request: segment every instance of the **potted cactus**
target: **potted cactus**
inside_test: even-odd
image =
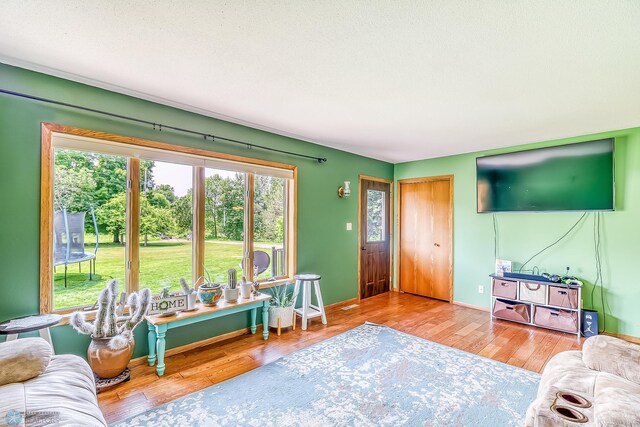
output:
[[[71,325],[79,333],[91,336],[91,343],[88,350],[88,362],[95,373],[102,378],[112,378],[117,376],[125,370],[133,354],[134,344],[133,330],[144,318],[149,308],[151,300],[151,293],[149,289],[144,289],[137,293],[130,294],[127,301],[129,308],[129,315],[125,317],[118,317],[117,312],[118,285],[115,279],[109,282],[99,295],[98,300],[98,308],[94,323],[86,322],[84,312],[75,312],[71,317]]]
[[[227,286],[223,288],[223,292],[224,298],[227,302],[236,302],[238,298],[239,294],[239,290],[237,287],[237,274],[236,269],[232,268],[227,271],[228,277],[228,281]]]

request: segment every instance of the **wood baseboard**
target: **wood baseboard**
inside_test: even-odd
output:
[[[166,350],[165,357],[167,357],[178,354],[226,340],[250,333],[250,329],[249,327],[234,331],[206,339]],[[325,310],[330,311],[336,310],[348,305],[355,303],[358,303],[358,298],[353,298],[326,306],[325,305]],[[145,365],[148,363],[147,356],[143,356],[131,360],[129,364],[130,368],[137,366]]]
[[[490,308],[486,307],[483,307],[465,303],[457,301],[453,301],[453,304],[456,305],[462,306],[464,307],[482,311],[489,312],[490,312]]]
[[[358,301],[360,300],[356,297],[351,299],[350,299],[336,303],[326,306],[325,307],[326,311],[339,309],[345,306],[360,302]]]

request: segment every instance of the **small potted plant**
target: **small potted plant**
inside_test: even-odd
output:
[[[205,269],[205,276],[201,277],[205,281],[197,289],[198,298],[203,305],[207,306],[215,306],[222,296],[222,289],[220,284],[217,284],[212,281],[209,272]]]
[[[125,370],[132,356],[135,344],[133,330],[144,318],[149,309],[151,301],[151,293],[149,289],[144,289],[136,293],[130,294],[127,301],[129,308],[129,316],[118,317],[117,312],[118,285],[115,279],[107,284],[98,297],[96,317],[94,323],[86,322],[84,312],[74,312],[70,320],[72,327],[79,333],[91,336],[91,343],[88,349],[88,362],[94,372],[101,378],[112,378],[117,376]]]
[[[224,299],[228,302],[237,302],[239,295],[239,290],[237,286],[237,274],[236,269],[232,268],[227,271],[228,276],[228,280],[227,285],[223,290]]]
[[[270,300],[269,315],[269,327],[280,328],[284,328],[292,326],[293,322],[293,315],[294,305],[293,292],[287,290],[287,286],[285,285],[275,288],[274,287],[272,294],[272,299]]]

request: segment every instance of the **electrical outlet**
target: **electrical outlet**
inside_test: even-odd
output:
[[[352,223],[346,223],[346,229],[347,231],[351,231],[352,229]]]
[[[478,293],[483,294],[484,294],[484,287],[483,285],[479,285],[478,288]]]

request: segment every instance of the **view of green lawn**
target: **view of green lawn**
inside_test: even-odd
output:
[[[120,285],[120,290],[124,292],[125,260],[125,249],[122,244],[101,243],[97,253],[96,266],[96,274],[89,281],[89,263],[83,263],[81,273],[76,263],[68,266],[67,287],[64,286],[64,266],[58,266],[54,275],[54,308],[59,309],[93,304],[102,289],[110,279],[115,278]],[[149,287],[154,294],[159,294],[164,287],[170,287],[171,292],[180,291],[178,280],[183,276],[191,284],[191,273],[192,247],[190,241],[171,241],[155,240],[140,248],[140,272],[139,289]],[[214,281],[225,283],[228,268],[240,269],[242,260],[242,242],[232,241],[206,241],[205,250],[205,267]],[[264,248],[269,254],[272,244],[255,244],[259,248]],[[260,276],[265,278],[270,276],[270,269]],[[92,245],[88,242],[86,251],[93,251]],[[240,270],[238,276],[242,275]]]
[[[254,174],[252,197],[248,197],[246,173],[206,167],[204,174],[205,199],[195,203],[192,197],[193,169],[191,165],[148,160],[141,160],[139,165],[134,167],[143,179],[137,199],[139,206],[139,221],[132,230],[127,222],[127,213],[131,207],[127,199],[128,158],[124,155],[112,155],[74,150],[60,147],[55,149],[54,194],[54,258],[58,264],[54,271],[53,309],[92,305],[108,281],[116,278],[121,291],[125,290],[125,266],[127,255],[122,241],[129,232],[139,234],[140,240],[138,289],[148,288],[157,295],[166,287],[172,292],[180,291],[179,280],[182,276],[192,283],[192,232],[193,212],[197,209],[204,213],[204,225],[199,238],[206,238],[204,267],[206,278],[218,283],[226,283],[228,268],[241,269],[245,228],[245,210],[253,210],[252,236],[256,249],[262,249],[270,255],[272,245],[282,249],[285,241],[285,216],[288,182],[286,178]],[[85,245],[85,253],[93,253],[97,233],[99,240],[94,277],[89,278],[90,263],[68,265],[66,285],[63,263],[71,253],[82,252],[75,245]],[[258,277],[265,279],[271,276],[271,267]],[[279,275],[284,271],[283,261],[278,262]],[[84,213],[84,228],[80,222]],[[238,279],[243,275],[238,270]],[[282,258],[282,250],[277,257]]]

